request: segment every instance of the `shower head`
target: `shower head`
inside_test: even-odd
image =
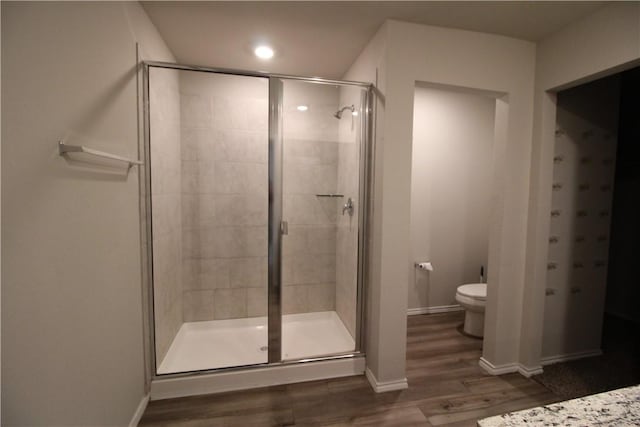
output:
[[[332,115],[338,119],[341,119],[342,115],[345,110],[350,110],[353,114],[355,111],[355,106],[353,105],[349,105],[351,106],[347,106],[343,107]]]

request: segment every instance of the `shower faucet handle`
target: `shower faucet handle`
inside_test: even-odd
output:
[[[353,216],[354,210],[354,204],[352,198],[348,198],[347,202],[344,205],[342,209],[342,214],[344,217],[345,212],[349,212],[348,213],[350,217]]]

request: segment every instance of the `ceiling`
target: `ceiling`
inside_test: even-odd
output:
[[[386,19],[390,19],[498,34],[527,40],[536,41],[593,12],[605,2],[562,1],[542,2],[462,2],[345,1],[247,2],[243,1],[215,2],[152,1],[141,3],[149,16],[180,63],[196,65],[264,71],[289,74],[340,79]],[[275,56],[269,61],[257,59],[253,54],[253,49],[257,43],[268,43],[275,49]]]

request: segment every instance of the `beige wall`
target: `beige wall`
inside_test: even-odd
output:
[[[136,41],[143,42],[142,55],[154,55],[154,59],[172,59],[153,27],[137,4],[105,3],[2,3],[2,18],[3,138],[2,292],[2,407],[3,425],[128,425],[144,394],[144,376],[140,255],[139,201],[137,168],[126,175],[105,173],[89,164],[82,166],[58,156],[56,142],[63,137],[71,144],[81,144],[131,157],[138,156],[136,65]]]
[[[481,266],[487,267],[488,256],[493,144],[494,133],[495,99],[485,96],[454,90],[450,88],[417,86],[415,90],[413,125],[411,196],[411,255],[408,266],[409,270],[408,303],[409,308],[444,308],[457,305],[455,297],[457,287],[465,283],[478,283]],[[413,263],[429,261],[436,267],[432,272],[416,269]]]
[[[530,184],[529,217],[527,233],[527,257],[525,293],[522,307],[523,323],[520,338],[520,363],[526,366],[535,367],[540,365],[543,334],[546,273],[547,266],[553,169],[554,138],[556,115],[556,96],[554,90],[563,87],[569,87],[631,67],[640,61],[640,4],[628,2],[611,4],[539,42],[536,51],[536,72],[532,160]]]

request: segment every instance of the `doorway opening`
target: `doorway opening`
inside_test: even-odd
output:
[[[409,261],[408,314],[434,316],[446,312],[449,326],[452,319],[461,319],[456,324],[457,333],[480,342],[481,348],[484,334],[484,316],[491,285],[488,281],[492,221],[494,221],[492,201],[496,201],[495,170],[496,150],[503,146],[497,140],[503,130],[500,126],[503,116],[507,114],[507,108],[498,109],[498,103],[506,104],[501,95],[479,90],[422,83],[418,83],[415,89],[413,131],[411,203],[411,257]]]
[[[545,373],[534,377],[556,393],[566,398],[573,398],[619,388],[640,382],[640,313],[634,303],[640,296],[634,269],[640,238],[640,146],[640,127],[637,119],[640,115],[640,67],[562,91],[557,94],[556,136],[554,150],[553,179],[542,357]]]

